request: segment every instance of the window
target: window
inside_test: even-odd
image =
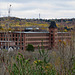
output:
[[[23,46],[23,41],[22,44]]]
[[[2,38],[1,39],[2,41]]]
[[[50,43],[53,44],[53,42]]]
[[[17,33],[16,36],[17,38]]]
[[[11,33],[10,36],[11,38]]]
[[[22,36],[23,38],[23,33]]]
[[[2,38],[2,33],[1,36]]]
[[[5,38],[4,39],[5,41]]]
[[[53,47],[53,42],[51,42],[51,47]]]
[[[20,43],[19,44],[20,46]]]
[[[14,33],[13,36],[14,38]]]
[[[19,40],[20,42],[20,37]]]
[[[14,37],[13,40],[14,42]]]
[[[18,36],[20,37],[20,33]]]
[[[54,38],[51,38],[51,42],[53,39]]]
[[[17,46],[17,41],[16,44]]]
[[[17,37],[16,40],[17,42]]]
[[[22,40],[23,42],[23,37]]]
[[[53,37],[53,34],[51,34],[51,37]]]
[[[5,33],[4,36],[5,38]]]
[[[23,51],[23,46],[22,49]]]

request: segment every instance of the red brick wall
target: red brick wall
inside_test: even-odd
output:
[[[50,46],[51,48],[55,48],[57,45],[57,39],[58,37],[57,32],[57,28],[51,28],[49,29],[50,35]]]

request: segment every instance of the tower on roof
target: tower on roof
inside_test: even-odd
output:
[[[58,31],[55,21],[51,21],[49,28],[49,32],[50,36],[49,34],[50,42],[50,48],[56,48],[57,42],[55,39],[57,39],[57,31]]]
[[[51,21],[49,28],[57,28],[55,21]]]

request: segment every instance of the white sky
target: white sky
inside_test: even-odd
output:
[[[12,5],[11,10],[11,15],[12,17],[27,18],[39,18],[39,14],[39,12],[41,16],[40,17],[43,19],[50,19],[54,18],[52,19],[59,18],[75,18],[75,0],[0,0],[0,16],[7,16],[8,14],[9,5],[11,4]]]

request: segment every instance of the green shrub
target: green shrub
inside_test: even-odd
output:
[[[43,59],[39,60],[38,58],[35,59],[31,65],[29,57],[28,59],[24,59],[26,58],[20,53],[18,53],[18,55],[16,57],[16,62],[11,65],[11,63],[8,68],[9,68],[9,74],[12,75],[56,75],[56,71],[54,66],[50,63],[49,62],[50,58],[49,60],[47,54],[48,56],[47,52],[48,54],[48,50],[46,53],[44,49],[43,50],[39,50],[39,52],[40,56],[39,54],[40,58],[42,56]],[[47,59],[48,59],[48,60],[47,61]]]
[[[34,49],[33,45],[29,44],[28,45],[26,50],[29,51],[34,51]]]

